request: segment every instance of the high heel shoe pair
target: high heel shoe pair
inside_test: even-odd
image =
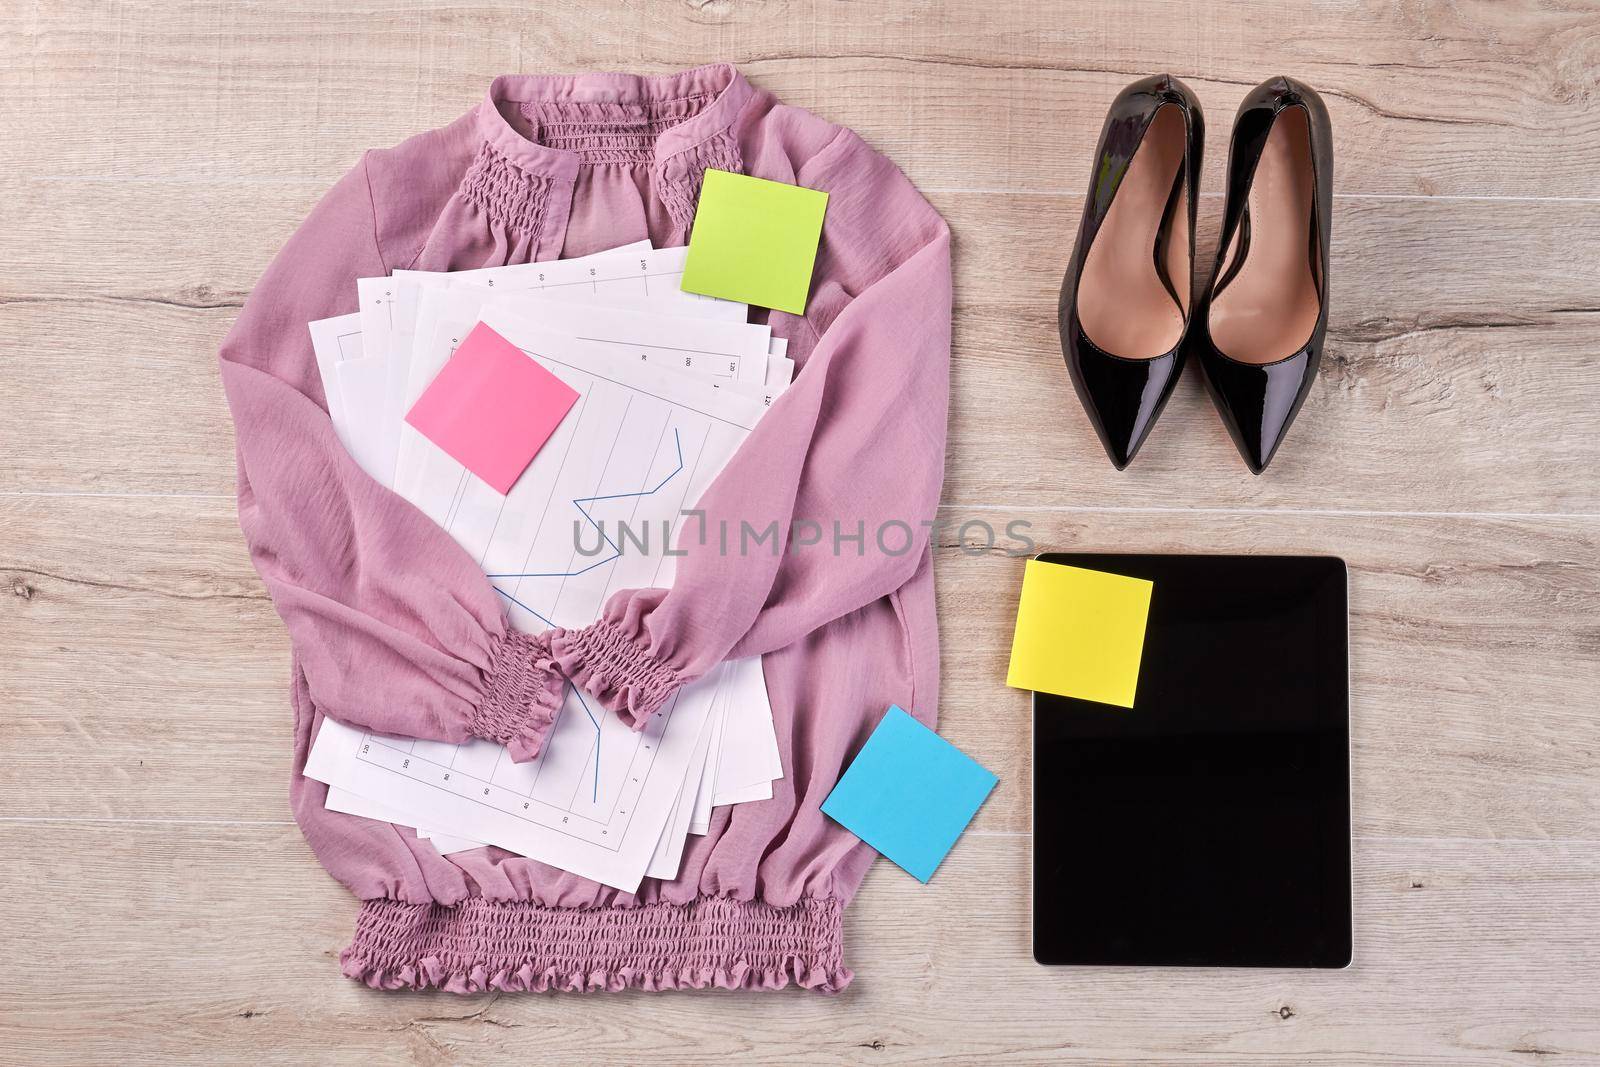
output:
[[[1215,268],[1208,284],[1194,300],[1195,223],[1204,128],[1201,106],[1188,87],[1168,74],[1135,81],[1115,98],[1103,128],[1073,256],[1062,285],[1059,316],[1063,353],[1080,399],[1115,467],[1123,470],[1137,453],[1169,398],[1190,353],[1200,362],[1210,393],[1241,455],[1256,475],[1272,460],[1315,379],[1326,331],[1332,164],[1331,130],[1326,108],[1314,90],[1289,78],[1277,77],[1255,88],[1240,106],[1232,133],[1223,221]]]

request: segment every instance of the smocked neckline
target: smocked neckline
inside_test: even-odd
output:
[[[572,109],[619,107],[661,111],[698,99],[707,99],[702,107],[659,132],[645,156],[657,165],[729,129],[755,92],[748,82],[732,64],[713,64],[666,75],[598,74],[562,75],[502,75],[495,78],[478,110],[478,122],[485,142],[526,173],[560,180],[573,181],[583,164],[612,156],[612,147],[601,143],[572,147],[542,142],[530,139],[512,126],[500,108],[504,104]]]

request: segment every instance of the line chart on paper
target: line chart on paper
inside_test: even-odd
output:
[[[593,381],[580,406],[545,447],[564,456],[549,486],[537,486],[542,470],[517,485],[511,496],[501,497],[462,471],[441,524],[464,544],[471,544],[487,522],[488,534],[480,558],[495,590],[511,604],[513,622],[526,629],[581,625],[598,616],[605,601],[619,588],[660,584],[664,556],[638,558],[649,570],[617,565],[627,560],[615,533],[621,524],[664,537],[691,499],[687,495],[695,480],[694,459],[705,446],[705,428],[674,424],[672,412],[610,382]],[[526,793],[580,821],[559,824],[565,832],[582,831],[628,813],[630,753],[649,744],[613,716],[600,715],[581,691],[570,687],[541,759],[517,766],[489,742],[440,747],[432,756],[434,764],[467,758],[474,786],[481,779],[491,798],[498,787]],[[578,536],[598,531],[603,550],[594,557],[584,555]],[[416,742],[424,755],[432,751],[427,742]],[[692,453],[685,447],[685,430],[691,434]],[[493,503],[492,518],[480,508]]]
[[[532,578],[577,578],[621,557],[623,550],[613,537],[605,532],[604,519],[597,520],[590,509],[606,502],[652,496],[660,492],[684,471],[681,431],[674,427],[672,431],[677,460],[674,468],[652,487],[641,491],[599,494],[571,499],[570,504],[598,534],[597,548],[602,543],[611,550],[611,554],[578,569],[559,572],[530,572],[488,575],[496,590],[515,607],[527,612],[547,625],[555,625],[546,615],[532,608],[503,587],[506,582]],[[592,802],[598,803],[603,747],[602,719],[596,715],[581,691],[573,689],[570,696],[580,704],[595,733],[595,746],[593,751]]]
[[[602,553],[601,543],[610,549],[611,554],[574,570],[554,572],[489,573],[488,577],[495,585],[495,589],[515,606],[531,614],[548,625],[556,625],[547,616],[524,603],[502,586],[506,581],[533,578],[563,578],[578,577],[620,558],[624,551],[615,538],[605,532],[605,519],[597,520],[588,507],[611,501],[653,496],[661,491],[685,470],[680,429],[673,428],[673,439],[677,454],[677,464],[660,481],[650,488],[639,491],[610,493],[574,498],[570,502],[575,510],[594,530],[597,536],[596,555]],[[647,526],[643,532],[644,539],[650,535]],[[641,535],[635,531],[636,544]],[[579,543],[579,553],[584,551]]]
[[[482,740],[457,745],[364,733],[357,758],[361,763],[397,774],[434,789],[593,844],[611,847],[613,840],[620,842],[638,803],[658,749],[659,735],[669,724],[674,707],[661,712],[662,724],[643,734],[630,736],[631,744],[616,743],[617,767],[603,767],[599,760],[604,717],[589,720],[597,724],[589,743],[576,752],[557,753],[554,741],[547,756],[531,763],[515,764],[501,746]],[[583,696],[569,688],[569,701]],[[593,763],[593,778],[583,772]]]
[[[501,496],[441,450],[429,447],[405,495],[470,553],[510,607],[509,620],[517,629],[580,628],[599,618],[608,599],[619,590],[670,586],[676,561],[669,547],[684,517],[765,411],[764,404],[703,378],[619,359],[606,348],[542,333],[533,322],[488,313],[483,321],[578,391],[579,400],[507,495]],[[459,744],[387,737],[324,722],[331,764],[323,780],[404,813],[434,817],[458,835],[504,847],[627,889],[638,882],[677,804],[723,679],[722,669],[679,689],[639,732],[571,685],[538,757],[518,764],[501,745],[480,739]]]

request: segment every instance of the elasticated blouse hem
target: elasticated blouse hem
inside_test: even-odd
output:
[[[716,897],[700,897],[685,904],[657,903],[628,908],[554,908],[523,901],[497,901],[473,897],[452,906],[376,899],[364,901],[353,942],[340,956],[344,975],[378,989],[437,988],[461,994],[488,991],[609,991],[687,988],[778,989],[792,984],[823,992],[838,992],[854,977],[842,962],[842,904],[833,898],[803,898],[788,907]]]

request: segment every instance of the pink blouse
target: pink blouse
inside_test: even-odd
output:
[[[271,264],[224,342],[220,369],[237,429],[239,515],[251,554],[292,637],[295,722],[294,814],[321,863],[364,902],[343,971],[377,988],[441,986],[452,991],[801,986],[833,991],[847,984],[840,920],[874,853],[820,813],[819,806],[891,702],[933,725],[937,709],[938,655],[929,536],[943,477],[950,347],[951,277],[948,227],[895,167],[852,132],[779,102],[724,64],[666,76],[497,77],[483,103],[455,123],[369,153],[324,198]],[[659,247],[685,244],[706,166],[827,190],[830,198],[806,314],[769,313],[799,372],[700,502],[709,528],[818,523],[822,543],[722,552],[715,539],[684,538],[674,587],[622,591],[590,627],[530,636],[508,629],[502,606],[480,568],[434,521],[363,473],[334,437],[308,338],[307,321],[354,310],[355,279],[406,267],[442,271],[582,255],[648,237]],[[559,706],[565,677],[638,726],[678,688],[726,659],[763,654],[784,772],[771,800],[716,809],[708,836],[690,839],[678,878],[626,894],[491,846],[445,857],[411,830],[325,810],[325,787],[300,774],[322,716],[380,732],[453,742],[481,736],[508,745],[519,759],[536,754]]]

